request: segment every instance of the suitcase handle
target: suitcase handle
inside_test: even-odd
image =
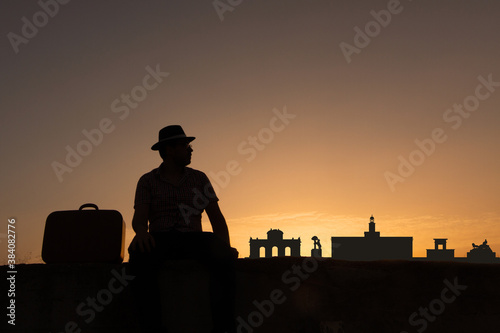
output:
[[[95,210],[99,210],[97,205],[92,203],[85,203],[87,204],[82,204],[84,205],[80,206],[79,210],[83,210],[83,208],[89,208],[87,207],[95,208]]]

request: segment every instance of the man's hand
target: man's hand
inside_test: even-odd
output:
[[[138,251],[142,253],[146,252],[150,253],[155,246],[155,241],[153,237],[147,232],[137,233],[136,235],[132,241],[129,247],[129,250],[133,252],[137,252]]]
[[[149,204],[141,204],[135,206],[135,210],[132,222],[132,226],[136,234],[129,247],[129,251],[142,253],[147,252],[151,252],[152,248],[155,247],[155,242],[152,236],[148,232],[148,228]]]
[[[236,259],[238,258],[239,254],[238,250],[236,248],[232,248],[231,246],[231,250],[234,257]]]

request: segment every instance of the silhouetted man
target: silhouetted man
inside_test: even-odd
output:
[[[142,322],[146,332],[167,332],[161,329],[161,304],[159,295],[159,287],[156,282],[160,265],[166,259],[196,259],[203,263],[210,273],[210,298],[214,328],[212,332],[235,332],[234,317],[234,262],[238,255],[236,249],[230,247],[230,239],[226,222],[218,204],[218,199],[208,178],[203,172],[187,167],[190,163],[193,150],[189,143],[196,138],[186,136],[181,126],[171,125],[160,130],[158,142],[151,147],[152,150],[158,150],[163,161],[159,167],[143,175],[138,182],[136,192],[132,225],[136,234],[129,247],[131,273],[135,275],[134,290],[136,301],[147,306],[142,308]],[[206,211],[214,232],[202,232],[201,217],[202,211]]]

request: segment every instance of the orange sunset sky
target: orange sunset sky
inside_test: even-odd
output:
[[[7,219],[16,218],[17,263],[39,262],[45,221],[51,211],[76,209],[87,201],[122,213],[127,226],[126,248],[134,235],[131,225],[135,187],[140,176],[161,164],[160,156],[149,149],[163,126],[180,123],[188,135],[196,136],[191,167],[206,172],[214,184],[235,245],[243,258],[249,255],[249,237],[265,238],[269,228],[280,228],[286,238],[302,237],[301,255],[310,256],[314,234],[320,238],[324,256],[331,256],[331,236],[362,236],[373,213],[381,236],[413,236],[413,256],[425,256],[425,249],[434,247],[433,238],[446,238],[458,258],[486,238],[493,251],[500,252],[500,64],[500,2],[492,0],[344,1],[130,1],[72,1],[65,4],[50,0],[1,2],[0,151],[2,162],[0,204],[2,214],[0,264],[7,263]],[[211,230],[207,217],[203,217],[204,230]]]

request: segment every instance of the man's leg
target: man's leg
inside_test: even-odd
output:
[[[192,244],[191,248],[194,252],[188,251],[193,255],[193,259],[197,259],[207,268],[210,278],[210,300],[212,315],[212,319],[214,328],[213,332],[221,333],[225,332],[230,333],[236,332],[234,305],[235,301],[235,257],[230,247],[213,233],[204,232],[202,233],[192,233],[192,235],[185,235],[191,239],[188,242]]]
[[[207,232],[169,232],[153,234],[156,244],[156,255],[152,262],[161,263],[166,259],[177,259],[181,260],[192,259],[197,260],[202,263],[209,273],[210,279],[210,303],[214,328],[213,332],[222,333],[231,333],[236,332],[234,309],[235,293],[235,272],[234,270],[235,258],[229,246],[223,241],[218,238],[215,234]],[[152,300],[150,304],[155,304],[154,315],[159,317],[161,322],[161,300],[159,296]],[[154,273],[155,282],[154,286],[150,281],[149,289],[156,289],[154,295],[158,295],[159,287],[157,283],[158,271],[158,265]]]
[[[136,277],[131,282],[131,287],[138,317],[138,321],[142,329],[146,333],[166,332],[162,327],[162,314],[160,293],[159,292],[160,288],[158,280],[158,276],[164,250],[162,244],[163,241],[161,237],[155,237],[156,246],[151,253],[146,253],[132,252],[129,250],[130,256],[129,263],[130,269],[130,273]]]

